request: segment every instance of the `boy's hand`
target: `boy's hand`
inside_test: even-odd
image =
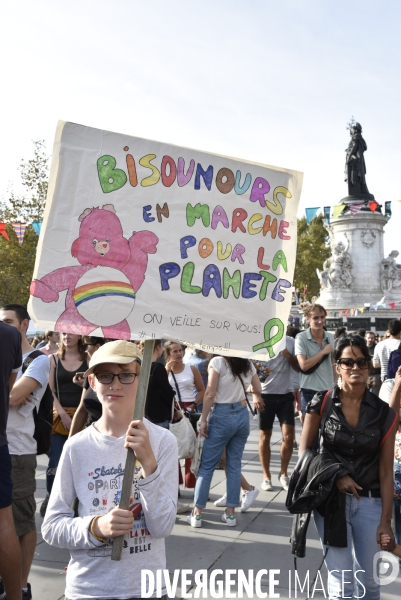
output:
[[[142,467],[143,477],[148,477],[157,470],[157,462],[150,443],[148,431],[145,425],[142,421],[138,420],[136,421],[132,421],[128,429],[126,438],[125,447],[133,450]]]
[[[94,523],[93,530],[97,536],[107,538],[112,538],[127,534],[132,528],[134,517],[131,511],[121,509],[116,507],[108,513],[100,518]]]

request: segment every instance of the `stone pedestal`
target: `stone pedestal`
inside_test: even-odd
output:
[[[333,248],[340,243],[346,246],[352,262],[351,274],[352,282],[343,285],[323,287],[320,294],[319,303],[328,308],[356,308],[366,303],[377,304],[385,294],[381,287],[381,264],[384,257],[383,238],[383,229],[389,219],[378,212],[360,210],[354,217],[348,212],[332,221],[330,226],[331,232],[331,247]],[[401,297],[401,293],[397,293]]]

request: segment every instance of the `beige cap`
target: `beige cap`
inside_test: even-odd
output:
[[[108,363],[123,364],[127,364],[135,360],[141,364],[142,358],[142,354],[138,346],[134,343],[123,340],[116,340],[118,341],[109,342],[103,345],[96,350],[91,357],[88,370],[85,373],[85,377],[94,372],[95,367],[101,364]]]

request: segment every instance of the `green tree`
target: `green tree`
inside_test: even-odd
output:
[[[0,304],[13,303],[26,305],[29,298],[29,289],[34,267],[38,237],[30,223],[37,221],[42,222],[48,186],[48,166],[49,158],[46,152],[44,140],[33,141],[34,150],[33,157],[28,161],[22,160],[19,168],[25,192],[22,196],[16,196],[11,188],[8,200],[2,200],[0,204],[0,222],[7,223],[6,229],[10,242],[2,234],[0,237]],[[27,223],[23,243],[20,245],[11,223]]]
[[[328,243],[328,235],[323,223],[324,223],[323,214],[314,218],[308,226],[305,217],[299,219],[297,224],[298,236],[298,240],[294,282],[295,287],[300,288],[301,294],[306,286],[308,290],[307,297],[310,301],[313,296],[318,296],[320,291],[320,283],[316,273],[316,269],[321,270],[324,262],[330,254],[330,249]]]

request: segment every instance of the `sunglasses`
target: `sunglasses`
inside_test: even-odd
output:
[[[341,358],[335,363],[338,364],[342,369],[347,370],[349,370],[353,369],[355,365],[357,365],[359,369],[366,369],[370,367],[370,359],[366,358],[359,358],[355,360],[350,358]]]
[[[132,384],[137,376],[137,373],[129,373],[127,372],[125,373],[114,374],[110,373],[95,373],[95,377],[100,383],[108,385],[112,383],[115,377],[118,377],[120,384]]]

